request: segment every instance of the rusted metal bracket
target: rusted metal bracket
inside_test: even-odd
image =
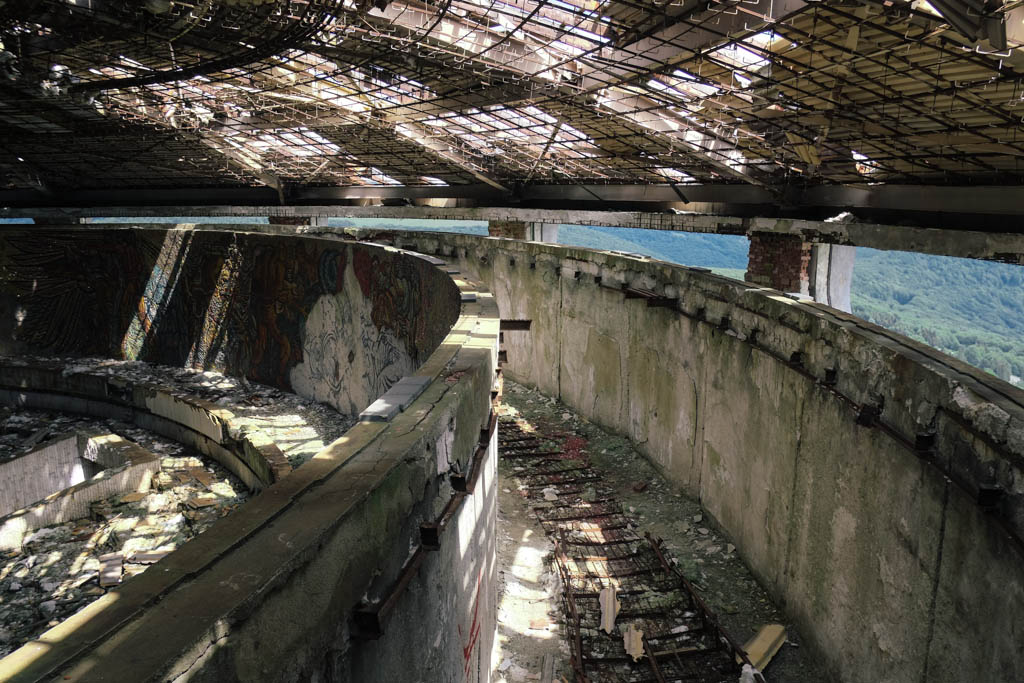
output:
[[[453,474],[450,478],[452,486],[456,491],[472,494],[481,469],[480,464],[488,448],[497,426],[498,416],[492,409],[487,427],[481,430],[477,448],[467,470],[467,474]]]
[[[470,463],[469,476],[452,475],[451,482],[455,492],[436,521],[423,523],[419,527],[420,542],[408,560],[403,565],[394,584],[390,588],[382,602],[373,606],[359,605],[353,611],[351,623],[352,637],[363,640],[377,640],[383,635],[385,622],[421,566],[428,552],[440,550],[443,533],[457,513],[465,499],[472,495],[482,467],[482,462],[497,427],[498,418],[496,413],[492,410],[486,427],[480,430],[480,439]]]
[[[425,557],[426,550],[420,545],[402,567],[397,580],[380,606],[372,607],[358,607],[353,611],[352,625],[353,637],[365,640],[377,640],[384,634],[384,623],[417,572]]]
[[[628,286],[624,286],[623,291],[626,299],[642,299],[646,301],[648,307],[654,307],[675,308],[678,304],[678,298],[662,296],[651,290]]]

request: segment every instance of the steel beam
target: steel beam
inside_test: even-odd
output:
[[[583,89],[588,91],[627,82],[671,69],[676,64],[693,56],[696,52],[728,43],[728,36],[770,25],[777,20],[801,9],[808,4],[805,0],[760,0],[714,4],[714,9],[707,9],[710,3],[699,0],[690,0],[679,6],[669,9],[662,22],[664,28],[632,40],[619,41],[614,49],[602,51],[600,55],[607,63],[584,72]],[[603,72],[599,79],[592,76],[597,70]]]
[[[795,201],[797,205],[845,208],[859,208],[885,210],[987,214],[1020,215],[1024,206],[1024,186],[969,186],[963,187],[912,185],[880,185],[864,186],[856,185],[829,185],[813,187],[803,191]]]
[[[765,188],[742,184],[720,184],[679,185],[690,202],[763,207],[782,209],[794,214],[807,213],[812,209],[842,210],[869,209],[896,213],[919,212],[989,216],[1017,216],[1024,205],[1024,187],[1016,186],[826,185],[803,189]],[[477,184],[441,186],[352,186],[330,187],[293,186],[286,198],[291,203],[328,203],[360,199],[464,199],[476,201],[478,206],[512,207],[561,201],[584,207],[605,208],[607,204],[679,204],[679,196],[670,184],[538,184],[520,187],[513,194],[481,182]],[[271,204],[277,202],[277,193],[267,188],[227,186],[218,188],[69,190],[60,192],[61,204],[71,206],[181,205],[186,206]],[[35,189],[0,190],[0,206],[11,207],[0,211],[0,215],[13,215],[17,206],[54,206],[55,197]]]
[[[738,235],[769,233],[794,235],[808,242],[829,243],[1000,261],[1024,265],[1024,231],[984,232],[969,230],[926,228],[855,221],[839,222],[785,218],[751,218],[690,213],[661,213],[634,211],[606,211],[535,209],[509,207],[463,208],[356,206],[191,205],[187,206],[121,206],[117,207],[0,209],[0,217],[12,218],[25,217],[39,219],[49,225],[65,222],[70,225],[92,217],[136,217],[144,224],[147,217],[181,217],[182,222],[194,222],[191,217],[201,217],[200,223],[216,223],[216,217],[233,216],[269,217],[272,224],[275,218],[292,218],[300,216],[389,219],[418,219],[488,221],[501,220],[528,223],[570,224]]]

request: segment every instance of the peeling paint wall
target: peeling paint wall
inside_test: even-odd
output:
[[[811,639],[838,679],[847,683],[901,683],[1024,680],[1021,640],[1024,622],[1024,392],[942,353],[825,306],[795,302],[774,292],[681,266],[582,249],[466,236],[399,235],[395,243],[429,253],[458,256],[464,269],[478,273],[496,294],[502,317],[533,320],[529,332],[503,332],[507,375],[557,397],[596,422],[629,436],[667,477],[703,504],[735,541],[744,559]],[[647,293],[625,298],[625,286]]]

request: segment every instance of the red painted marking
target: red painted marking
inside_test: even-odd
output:
[[[584,452],[586,448],[587,442],[584,438],[576,436],[571,436],[566,439],[563,446],[563,459],[584,459]]]
[[[473,651],[478,641],[481,630],[481,625],[478,617],[479,607],[480,587],[482,575],[482,570],[478,572],[476,592],[474,600],[472,625],[469,630],[469,641],[467,645],[463,647],[464,665],[464,675],[468,677],[471,666],[471,659]],[[461,640],[463,634],[460,624],[458,629]]]

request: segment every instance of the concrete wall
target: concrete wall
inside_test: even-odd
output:
[[[814,244],[812,248],[812,260],[810,270],[810,295],[814,300],[847,313],[852,313],[851,295],[854,265],[856,256],[856,247],[826,244]]]
[[[354,414],[427,359],[458,316],[454,285],[441,271],[421,259],[399,257],[392,251],[332,240],[282,238],[248,233],[170,229],[166,225],[151,229],[5,230],[0,234],[0,303],[0,354],[95,355],[214,370],[242,376],[330,404],[343,413]]]
[[[153,475],[160,470],[160,458],[142,447],[115,434],[76,432],[69,437],[32,452],[0,467],[0,493],[19,495],[29,501],[17,507],[13,513],[0,520],[0,550],[16,550],[20,548],[26,535],[33,530],[89,516],[91,503],[121,493],[149,490]],[[98,475],[86,478],[95,465],[104,468]],[[17,465],[16,469],[6,472],[7,465]]]
[[[77,435],[71,434],[51,441],[27,453],[0,465],[0,517],[5,516],[53,493],[84,481],[85,473],[78,445]]]
[[[438,312],[454,310],[460,315],[411,374],[429,379],[423,393],[388,421],[362,422],[310,460],[142,574],[130,580],[0,662],[0,680],[143,681],[450,681],[480,683],[488,680],[495,618],[496,435],[490,431],[490,394],[495,377],[499,323],[495,301],[482,285],[412,254],[359,244],[350,251],[380,252],[380,260],[395,259],[399,269],[431,268],[444,281],[423,296],[445,299]],[[117,406],[138,420],[178,425],[208,442],[229,438],[229,420],[213,407],[189,397],[153,400],[153,387],[112,386],[102,377],[53,369],[22,369],[0,365],[0,382],[15,399]],[[381,307],[401,310],[404,292],[400,280],[389,291],[380,290]],[[472,492],[455,491],[451,477],[453,473],[474,473]],[[421,528],[425,523],[438,530],[439,546],[425,546]],[[302,252],[307,237],[276,238]],[[440,322],[424,320],[425,340]],[[366,617],[379,626],[379,632],[365,631]]]
[[[591,420],[627,435],[679,487],[700,500],[735,541],[742,556],[802,628],[840,681],[854,683],[1024,680],[1024,659],[1020,658],[1024,614],[1024,392],[930,348],[824,306],[796,302],[773,291],[663,262],[565,247],[466,236],[399,235],[396,243],[428,253],[456,254],[465,269],[474,269],[495,293],[502,317],[533,320],[529,332],[504,332],[508,375],[562,399]],[[628,285],[639,298],[623,297]]]

